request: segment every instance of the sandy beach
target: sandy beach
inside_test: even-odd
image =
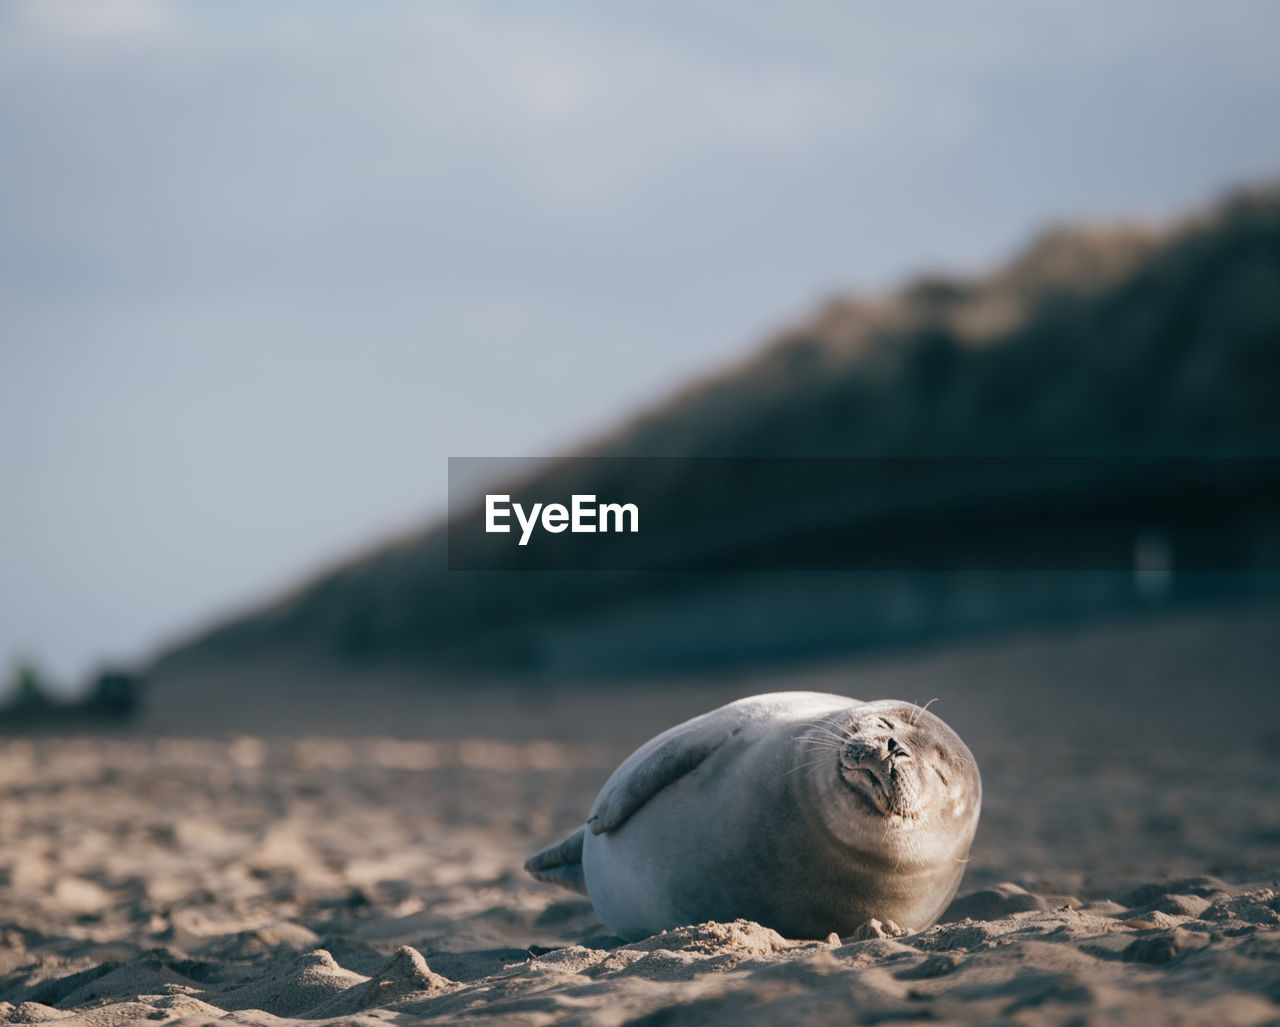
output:
[[[108,735],[0,735],[0,1022],[110,1025],[130,1023],[651,1023],[752,1022],[1275,1023],[1280,1016],[1280,691],[1280,616],[1274,607],[1246,607],[1077,626],[809,668],[695,682],[412,693],[363,691],[364,721],[349,709],[318,732],[317,710],[299,711],[298,730],[252,731],[174,719]],[[692,925],[628,945],[611,936],[581,897],[532,881],[520,868],[526,855],[578,825],[609,770],[652,731],[731,698],[784,687],[928,701],[967,741],[983,770],[985,805],[968,872],[942,924],[905,938],[874,922],[850,937],[798,942],[748,922]]]

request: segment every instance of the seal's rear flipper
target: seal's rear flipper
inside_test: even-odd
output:
[[[582,855],[585,827],[581,827],[558,844],[533,855],[524,862],[524,869],[537,879],[549,883],[556,884],[587,895],[582,865]]]

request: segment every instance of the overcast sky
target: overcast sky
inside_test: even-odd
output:
[[[313,573],[329,561],[442,511],[447,455],[547,455],[613,425],[692,376],[739,358],[834,291],[879,289],[920,268],[983,269],[1046,223],[1080,217],[1165,219],[1230,185],[1272,177],[1280,168],[1279,4],[973,2],[866,6],[844,2],[458,3],[87,0],[0,0],[0,661],[34,656],[69,681],[105,658],[128,659]]]

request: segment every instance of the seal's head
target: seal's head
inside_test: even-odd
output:
[[[857,849],[901,865],[954,867],[965,860],[976,829],[981,799],[981,784],[976,761],[959,736],[935,715],[918,706],[898,700],[881,700],[862,704],[829,717],[814,740],[834,757],[823,777],[836,779],[836,787],[827,787],[828,802],[824,803],[824,818],[833,832]]]

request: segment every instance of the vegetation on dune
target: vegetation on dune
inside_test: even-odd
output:
[[[1237,194],[1216,209],[1163,233],[1129,227],[1055,230],[1044,235],[1010,265],[983,279],[922,278],[891,296],[832,300],[810,320],[782,334],[743,365],[689,388],[573,456],[821,457],[1280,454],[1280,188]],[[673,597],[690,603],[686,581],[639,584],[606,576],[467,574],[446,571],[446,535],[436,526],[331,571],[297,592],[164,654],[161,667],[192,659],[238,659],[291,646],[366,661],[482,660],[515,667],[536,663],[547,639],[572,621],[633,601],[642,590],[649,610]],[[691,477],[687,480],[627,480],[629,500],[659,489],[681,489],[714,505],[722,482]],[[741,640],[751,633],[709,611],[726,607],[724,594],[697,607],[710,632]],[[608,482],[576,479],[570,458],[547,473],[567,475],[577,490],[607,492]],[[820,502],[826,482],[814,481],[805,494]],[[775,577],[769,589],[784,598],[788,586]],[[796,599],[795,622],[812,616]]]

